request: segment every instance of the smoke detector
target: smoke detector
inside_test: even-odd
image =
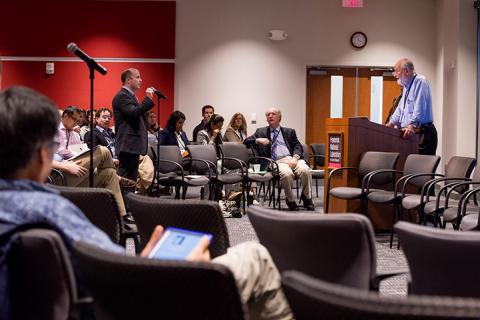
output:
[[[277,41],[285,40],[286,39],[288,35],[285,31],[281,30],[270,30],[268,34],[270,40]]]

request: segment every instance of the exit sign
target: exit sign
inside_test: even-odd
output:
[[[342,0],[342,6],[346,8],[362,8],[363,6],[363,0]]]

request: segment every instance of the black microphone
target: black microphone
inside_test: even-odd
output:
[[[159,91],[153,87],[150,87],[160,100],[161,99],[166,99],[168,98]]]
[[[75,44],[75,43],[72,42],[67,45],[67,50],[71,53],[75,55],[84,61],[90,66],[97,70],[100,74],[104,75],[107,73],[107,69],[98,63],[93,59],[90,57]]]

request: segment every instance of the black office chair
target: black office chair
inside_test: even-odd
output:
[[[366,290],[378,290],[379,282],[385,278],[403,273],[408,270],[401,270],[382,273],[377,273],[376,266],[376,259],[375,238],[372,225],[366,217],[358,214],[336,214],[328,215],[283,213],[258,206],[251,206],[248,212],[249,218],[261,243],[268,249],[276,265],[281,272],[288,270],[297,270],[324,280],[359,288]]]
[[[407,259],[411,276],[410,293],[417,294],[470,297],[480,297],[480,232],[463,232],[432,228],[405,222],[398,222],[395,226],[395,230],[398,235],[400,243]]]
[[[60,237],[56,232],[46,229],[32,229],[18,233],[19,237],[9,252],[8,262],[10,273],[10,296],[13,319],[55,319],[81,319],[92,302],[91,298],[79,298],[77,291],[77,285],[69,255]]]
[[[309,276],[297,271],[289,271],[282,274],[283,289],[296,320],[305,320],[316,319],[335,320],[339,319],[350,320],[382,320],[386,319],[395,320],[436,320],[459,319],[480,319],[480,299],[413,295],[408,297],[386,296],[324,281]]]
[[[167,260],[160,260],[125,256],[114,254],[84,243],[78,242],[74,246],[76,260],[95,301],[95,311],[97,319],[112,319],[121,320],[161,318],[166,319],[244,319],[246,312],[240,298],[239,291],[232,273],[228,268],[220,264]]]

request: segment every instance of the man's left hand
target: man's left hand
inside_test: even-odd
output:
[[[407,139],[414,135],[415,133],[414,129],[412,125],[407,126],[409,127],[404,128],[403,138],[406,139]]]
[[[297,166],[298,162],[298,159],[294,157],[292,157],[288,164],[291,169],[293,169]]]

